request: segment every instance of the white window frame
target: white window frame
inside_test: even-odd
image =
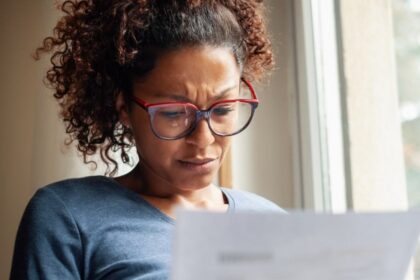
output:
[[[294,0],[293,5],[295,32],[297,80],[297,95],[294,115],[293,134],[294,142],[298,143],[294,148],[295,205],[300,208],[331,212],[345,212],[348,207],[347,195],[349,176],[346,176],[345,148],[344,150],[342,102],[340,94],[340,83],[337,47],[335,5],[333,0]]]

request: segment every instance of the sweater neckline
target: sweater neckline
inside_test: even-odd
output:
[[[176,220],[166,214],[158,208],[152,204],[140,195],[134,191],[122,185],[113,178],[104,176],[98,176],[112,183],[113,186],[127,195],[142,203],[144,205],[155,215],[161,219],[171,224],[175,224]],[[234,212],[235,207],[235,203],[233,198],[229,192],[229,190],[223,187],[217,186],[221,191],[226,198],[228,203],[228,207],[226,213],[230,213]]]

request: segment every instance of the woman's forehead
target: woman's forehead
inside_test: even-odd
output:
[[[159,83],[179,83],[186,82],[201,84],[205,84],[211,82],[223,82],[239,76],[240,70],[232,51],[228,48],[223,47],[188,47],[177,50],[164,53],[157,58],[154,67],[146,77],[145,82],[148,80]]]
[[[213,47],[188,47],[162,54],[157,60],[155,66],[149,74],[144,78],[135,82],[134,93],[143,95],[147,93],[157,95],[171,94],[176,95],[190,95],[199,92],[205,92],[212,95],[217,96],[226,94],[238,87],[240,79],[240,70],[232,52],[229,48]]]

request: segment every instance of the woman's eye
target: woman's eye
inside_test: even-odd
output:
[[[234,111],[234,108],[231,106],[224,106],[222,107],[218,107],[214,109],[213,110],[213,114],[214,114],[218,116],[223,116],[228,114],[233,111]]]
[[[172,119],[182,117],[186,115],[185,111],[162,111],[158,113],[161,114],[159,115],[166,118],[170,118]]]

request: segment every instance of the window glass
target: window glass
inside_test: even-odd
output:
[[[401,121],[401,125],[403,136],[405,165],[409,204],[411,208],[415,207],[420,208],[420,0],[393,0],[394,29],[395,43],[399,98]],[[418,249],[415,259],[415,279],[420,279],[420,253]]]

